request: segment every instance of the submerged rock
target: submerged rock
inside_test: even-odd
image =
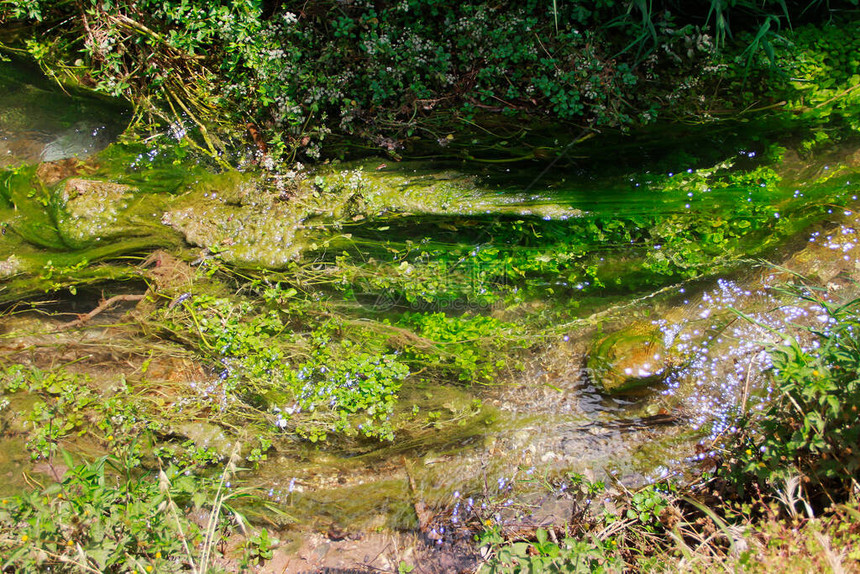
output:
[[[78,121],[71,127],[56,134],[44,147],[40,154],[41,160],[47,162],[71,158],[85,158],[105,148],[113,141],[120,131],[119,126],[110,126],[90,121]]]
[[[0,116],[0,167],[14,166],[23,163],[52,162],[67,159],[83,160],[106,148],[121,131],[121,126],[79,122],[69,129],[55,131],[51,130],[44,131],[29,129],[4,129],[4,121]]]
[[[58,217],[58,226],[64,240],[70,247],[77,248],[83,247],[102,238],[118,235],[128,231],[126,222],[120,220],[120,216],[127,210],[134,198],[134,189],[128,186],[104,181],[75,178],[69,178],[62,183],[57,196],[66,211]]]
[[[605,392],[611,394],[629,391],[664,381],[681,362],[665,345],[662,333],[658,327],[649,323],[637,323],[608,335],[596,341],[588,355],[587,364],[588,373],[593,382]]]
[[[48,135],[32,132],[9,132],[0,128],[0,168],[5,168],[27,163],[34,163],[39,161],[47,141]],[[0,116],[0,126],[4,119]]]
[[[234,205],[213,199],[208,204],[196,203],[167,211],[161,218],[161,222],[182,234],[188,243],[216,252],[227,262],[242,265],[259,265],[271,268],[282,268],[300,254],[301,242],[296,239],[301,229],[301,215],[289,204],[276,202],[258,205]]]
[[[37,177],[47,186],[51,186],[67,178],[78,175],[81,171],[89,169],[84,163],[75,158],[68,158],[66,159],[40,163],[36,171]]]
[[[223,428],[213,423],[189,421],[179,424],[171,430],[172,432],[193,442],[197,449],[207,450],[216,454],[219,460],[224,460],[228,459],[236,448],[236,439],[225,432]]]

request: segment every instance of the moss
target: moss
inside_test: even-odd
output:
[[[679,361],[664,344],[662,331],[656,326],[648,323],[638,323],[597,339],[588,355],[587,366],[589,378],[605,392],[609,394],[623,393],[658,383],[669,377],[674,368],[679,366]]]

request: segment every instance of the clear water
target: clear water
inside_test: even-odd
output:
[[[0,98],[0,167],[14,166],[23,162],[53,161],[70,158],[84,159],[103,149],[124,130],[131,115],[127,106],[113,100],[100,100],[70,93],[40,74],[36,65],[15,59],[0,66],[0,84],[3,88]]]
[[[608,138],[577,148],[560,161],[499,166],[445,162],[395,162],[374,158],[319,169],[320,186],[349,174],[361,189],[361,205],[355,213],[242,199],[249,185],[266,186],[251,174],[211,175],[198,165],[178,167],[145,151],[113,147],[97,156],[91,176],[116,185],[98,210],[79,202],[73,223],[51,211],[7,173],[0,256],[0,298],[11,303],[58,286],[77,286],[51,294],[65,318],[29,313],[0,316],[0,352],[7,362],[27,362],[47,367],[69,362],[96,377],[133,376],[160,348],[132,332],[100,328],[88,330],[83,344],[75,334],[55,334],[54,325],[96,304],[99,288],[138,274],[133,267],[157,247],[190,262],[215,248],[238,272],[298,262],[321,272],[342,264],[366,271],[346,290],[323,285],[316,294],[356,320],[396,318],[409,311],[483,314],[514,322],[534,333],[534,348],[521,369],[501,373],[491,385],[404,386],[402,401],[456,414],[478,398],[488,407],[482,415],[437,431],[430,427],[392,443],[321,447],[286,438],[246,481],[263,489],[296,520],[409,528],[412,524],[410,478],[425,501],[448,506],[454,492],[480,492],[488,483],[504,494],[512,480],[568,471],[610,474],[632,484],[686,471],[704,458],[716,438],[730,431],[733,413],[761,405],[768,395],[766,346],[794,325],[821,322],[821,308],[786,297],[775,289],[793,277],[782,269],[756,265],[749,257],[768,259],[806,276],[835,300],[853,296],[859,278],[855,205],[860,179],[860,148],[853,142],[803,157],[790,150],[797,140],[768,119],[757,124],[653,130],[638,138]],[[0,154],[0,168],[90,155],[105,148],[123,129],[124,107],[65,94],[20,63],[0,65]],[[584,367],[594,339],[634,324],[651,326],[683,360],[665,381],[641,392],[616,396],[601,392]],[[205,387],[218,383],[215,367],[190,356],[181,361],[167,358],[148,377],[168,391],[177,381]],[[365,277],[396,274],[406,264],[415,280],[384,288]],[[18,478],[28,462],[14,453],[0,467]],[[121,308],[98,319],[104,326],[123,319]],[[13,436],[0,451],[20,451],[20,437]],[[757,323],[740,319],[733,308],[755,318]],[[77,351],[56,356],[57,350],[76,345]],[[714,237],[735,232],[723,245]]]

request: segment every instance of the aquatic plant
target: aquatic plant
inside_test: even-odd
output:
[[[177,307],[159,310],[160,327],[194,344],[205,355],[215,361],[221,373],[212,390],[213,399],[228,405],[238,402],[248,408],[263,408],[272,412],[275,426],[282,429],[289,427],[311,441],[325,440],[327,433],[336,432],[393,440],[393,430],[389,423],[402,380],[409,374],[409,368],[394,354],[384,352],[384,343],[378,340],[374,346],[367,338],[361,346],[347,339],[335,340],[332,335],[338,327],[338,320],[329,320],[308,331],[292,331],[280,310],[257,310],[250,301],[200,295],[184,300]],[[289,298],[289,290],[271,287],[269,299],[285,301]],[[378,353],[370,352],[376,345]]]
[[[145,427],[155,431],[154,425],[148,425],[137,401],[132,400],[129,389],[122,380],[111,392],[94,392],[87,376],[72,374],[62,369],[46,370],[18,365],[11,365],[0,370],[0,392],[8,395],[26,393],[36,398],[26,415],[27,448],[33,459],[51,460],[57,455],[63,444],[73,437],[89,434],[108,445],[116,455],[136,464],[141,456],[143,440],[136,440]]]
[[[450,316],[444,313],[418,313],[406,312],[400,317],[398,324],[413,329],[422,339],[404,349],[407,360],[415,361],[418,365],[431,366],[454,375],[461,381],[479,383],[491,382],[497,373],[510,364],[509,356],[517,346],[525,345],[525,338],[515,335],[515,324],[505,323],[491,317],[466,314],[459,316]]]

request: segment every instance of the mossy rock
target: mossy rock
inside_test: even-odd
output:
[[[598,339],[589,352],[586,364],[590,379],[607,394],[614,394],[628,392],[661,382],[667,378],[680,362],[665,345],[662,332],[657,326],[647,323],[638,323]]]
[[[57,219],[58,230],[65,244],[74,249],[80,249],[88,246],[99,240],[122,236],[135,231],[124,218],[135,197],[135,189],[128,186],[110,182],[72,177],[60,184],[56,193],[61,206]]]

